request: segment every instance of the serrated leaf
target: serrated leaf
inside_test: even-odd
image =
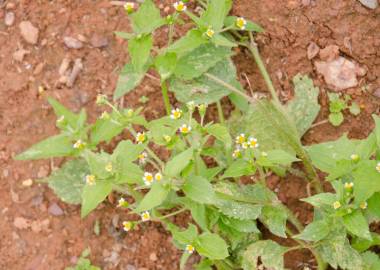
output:
[[[243,176],[250,175],[254,174],[256,170],[254,166],[250,163],[248,161],[241,159],[237,159],[239,160],[235,160],[226,170],[223,175],[223,178],[233,178]]]
[[[112,183],[109,181],[97,181],[96,184],[92,185],[85,185],[83,189],[82,195],[82,199],[81,216],[83,218],[86,216],[93,210],[111,193],[112,189]]]
[[[371,240],[369,240],[362,238],[354,237],[351,244],[353,248],[357,250],[359,252],[363,252],[374,246],[379,246],[380,244],[380,235],[376,233],[371,233]]]
[[[178,176],[176,175],[180,174],[189,163],[192,160],[193,156],[194,148],[190,148],[172,158],[166,165],[164,171],[164,175],[171,177]]]
[[[365,160],[367,161],[362,161],[358,164],[357,168],[353,173],[355,187],[354,190],[355,202],[360,203],[364,202],[368,199],[376,192],[380,192],[380,173],[376,169],[377,162],[373,160]]]
[[[255,205],[247,203],[238,202],[225,200],[219,200],[216,204],[220,212],[229,217],[234,218],[241,220],[254,220],[258,218],[261,213],[262,207],[261,205]]]
[[[188,81],[177,78],[173,78],[171,81],[171,88],[170,90],[174,92],[178,100],[184,103],[186,103],[193,100],[196,104],[200,104],[204,103],[208,104],[213,103],[219,100],[223,97],[229,95],[231,91],[227,87],[222,86],[206,76],[207,75],[203,75],[193,80]],[[230,59],[226,59],[219,62],[212,68],[206,72],[222,80],[227,83],[232,84],[236,84],[236,70],[234,65]]]
[[[64,134],[59,134],[61,135],[56,135],[48,138],[39,142],[20,154],[15,157],[16,160],[29,160],[46,159],[54,157],[63,157],[70,156],[74,154],[74,150],[72,140],[71,138]]]
[[[310,197],[301,199],[301,200],[310,204],[316,207],[320,208],[320,207],[328,205],[328,206],[332,206],[335,201],[337,200],[337,196],[335,194],[331,193],[321,193]]]
[[[308,224],[302,232],[294,237],[295,238],[303,240],[312,242],[316,242],[321,240],[323,239],[329,234],[330,230],[330,224],[329,220],[325,219],[314,221],[312,223]]]
[[[137,34],[145,34],[150,33],[159,27],[165,24],[165,20],[160,16],[160,11],[155,5],[152,0],[145,0],[138,10],[130,15],[130,17],[132,24],[133,31]]]
[[[195,201],[195,202],[207,204],[213,204],[216,200],[215,194],[213,189],[212,186],[207,179],[202,177],[203,176],[192,176],[187,179],[186,180],[184,185],[182,188],[187,197]]]
[[[360,210],[355,210],[353,213],[343,216],[343,223],[348,231],[353,234],[359,237],[370,240],[372,239],[371,236],[366,218],[363,215]]]
[[[316,118],[320,110],[320,106],[318,103],[319,88],[314,86],[313,81],[307,75],[303,76],[299,74],[293,78],[295,96],[287,105],[287,109],[289,113],[293,118],[296,125],[299,133],[301,137],[309,129]]]
[[[144,211],[150,210],[162,204],[163,202],[167,197],[169,193],[170,189],[158,183],[155,183],[150,190],[144,197],[135,210],[136,213],[140,213]]]
[[[223,47],[217,47],[210,43],[200,46],[187,55],[186,55],[178,60],[176,67],[174,71],[174,75],[181,79],[186,80],[190,80],[200,76],[214,66],[219,62],[231,55],[231,50],[227,48]]]
[[[139,73],[143,71],[144,67],[148,60],[150,55],[150,51],[152,47],[153,43],[152,35],[147,35],[140,37],[136,37],[128,41],[128,49],[131,60],[131,62],[135,71]]]
[[[197,252],[201,255],[213,260],[222,260],[229,256],[228,250],[228,246],[226,243],[219,235],[211,233],[205,232],[197,237],[194,243],[195,248]]]
[[[233,218],[225,217],[227,216],[222,216],[221,219],[224,224],[240,232],[247,233],[260,233],[256,225],[256,221],[252,220],[241,220]]]
[[[375,253],[370,251],[364,252],[366,253],[361,254],[363,260],[364,266],[363,270],[376,270],[380,269],[380,260],[379,256]]]
[[[276,270],[284,270],[284,260],[283,256],[287,249],[281,246],[275,242],[271,240],[263,240],[252,244],[248,247],[244,253],[243,258],[243,264],[244,270],[256,270],[258,266],[258,261],[260,257],[262,263],[266,268]]]
[[[225,147],[230,148],[232,145],[232,141],[231,136],[229,133],[228,128],[220,124],[212,124],[206,128],[206,131],[211,135],[225,144]]]
[[[267,159],[271,162],[275,164],[284,165],[291,165],[293,162],[300,161],[296,156],[292,155],[285,151],[279,149],[277,150],[273,150],[267,151]]]
[[[163,54],[156,57],[155,62],[155,66],[163,81],[169,78],[173,73],[176,68],[177,62],[177,54],[173,53],[168,52],[168,53]]]
[[[172,225],[168,226],[168,228],[172,234],[174,240],[184,245],[191,244],[195,241],[198,235],[198,231],[196,226],[190,223],[187,229],[185,230],[181,230],[177,227],[174,225]]]
[[[267,205],[262,208],[261,212],[260,219],[272,233],[278,236],[286,238],[287,237],[285,232],[286,228],[286,223],[288,216],[281,205]]]
[[[103,118],[97,119],[96,123],[94,125],[91,130],[91,139],[92,143],[96,145],[101,142],[104,141],[108,143],[109,143],[111,139],[118,135],[124,130],[125,126],[115,121],[116,113],[112,113],[110,117],[108,118]]]
[[[113,99],[116,100],[123,96],[132,90],[137,86],[139,85],[141,81],[144,77],[146,72],[146,69],[140,71],[136,71],[133,66],[132,63],[127,63],[123,68],[118,78],[118,79]]]
[[[48,185],[60,199],[64,202],[72,204],[80,204],[82,191],[85,184],[85,176],[89,173],[89,169],[86,161],[81,159],[67,161],[61,168],[55,171],[47,178],[48,182]]]
[[[172,52],[177,54],[178,58],[179,58],[187,54],[202,45],[208,42],[206,38],[203,37],[203,33],[201,32],[197,29],[192,29],[186,33],[186,35],[175,42],[167,48],[167,52]]]
[[[78,119],[78,115],[75,114],[68,109],[56,100],[50,97],[48,99],[49,104],[53,107],[55,113],[58,119],[63,116],[65,121],[73,128],[76,128],[77,126]]]

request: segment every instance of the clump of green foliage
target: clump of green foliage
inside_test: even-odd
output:
[[[328,93],[329,103],[329,109],[330,113],[328,118],[330,123],[335,126],[339,126],[343,123],[344,119],[343,111],[347,109],[348,109],[351,114],[355,116],[359,115],[361,110],[359,105],[356,102],[352,101],[351,96],[347,94],[343,95],[336,93]]]
[[[319,90],[307,76],[298,75],[294,78],[295,96],[287,105],[280,102],[260,56],[252,31],[262,31],[259,26],[242,18],[228,16],[232,4],[232,0],[219,0],[199,1],[204,8],[199,17],[186,9],[185,3],[176,2],[174,14],[164,19],[151,0],[145,0],[137,11],[131,3],[126,4],[134,32],[116,34],[129,40],[128,45],[131,60],[122,71],[114,97],[118,98],[136,87],[151,67],[160,74],[163,98],[168,115],[148,122],[140,113],[141,109],[119,107],[108,100],[107,96],[99,95],[96,103],[105,110],[95,123],[88,123],[85,110],[75,114],[54,99],[48,99],[57,116],[57,125],[61,134],[46,139],[16,157],[20,160],[70,157],[68,161],[48,178],[48,184],[63,201],[81,205],[82,217],[88,216],[112,191],[121,194],[117,207],[129,209],[131,214],[141,215],[141,221],[126,220],[121,224],[124,231],[129,232],[144,222],[160,222],[172,234],[174,244],[184,252],[179,265],[182,270],[192,253],[200,254],[201,260],[193,269],[202,270],[261,269],[260,264],[269,269],[284,270],[284,254],[292,250],[307,249],[314,255],[319,270],[326,269],[328,265],[336,269],[359,270],[374,270],[379,268],[380,259],[370,248],[379,244],[380,236],[369,229],[369,223],[380,220],[380,165],[377,161],[380,147],[380,119],[375,115],[376,129],[364,140],[351,140],[344,136],[336,141],[308,146],[301,145],[301,137],[311,126],[319,112],[318,96]],[[278,199],[277,194],[267,187],[266,180],[271,173],[281,176],[293,174],[303,178],[309,189],[309,196],[301,199],[314,207],[314,220],[305,227],[291,210]],[[246,94],[237,78],[236,69],[231,59],[232,47],[243,46],[250,52],[263,76],[272,99],[256,99]],[[205,122],[208,104],[216,103],[221,111],[220,99],[227,95],[237,108],[226,122],[221,116],[218,122]],[[181,38],[173,42],[173,30],[186,14],[195,25]],[[168,46],[163,48],[153,48],[153,33],[157,28],[169,27]],[[263,237],[258,222],[277,237],[294,239],[294,246],[285,246]],[[132,139],[121,140],[111,154],[101,148],[122,132],[127,132]],[[193,221],[183,228],[177,227],[170,218],[182,212],[190,213]],[[330,182],[336,193],[324,192],[317,169],[327,174],[326,180]],[[168,90],[174,92],[177,99],[184,104],[178,108],[172,108],[167,95]],[[156,154],[157,147],[171,153],[169,158],[163,159]],[[251,177],[249,184],[240,182],[241,177]]]
[[[75,266],[73,267],[66,267],[65,270],[101,270],[100,268],[92,265],[90,260],[87,258],[90,254],[90,249],[85,249],[82,253]]]

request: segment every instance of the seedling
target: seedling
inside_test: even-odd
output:
[[[102,268],[97,267],[92,265],[90,260],[87,258],[90,254],[90,249],[85,249],[82,253],[75,267],[66,267],[65,270],[99,270]]]
[[[233,1],[225,0],[199,1],[204,9],[198,18],[181,2],[176,2],[174,13],[164,20],[151,0],[147,0],[136,10],[136,5],[126,4],[126,10],[131,19],[134,33],[116,33],[122,37],[128,39],[131,62],[124,67],[114,98],[118,98],[136,87],[150,68],[154,68],[160,75],[163,98],[168,115],[148,122],[140,113],[141,109],[119,107],[108,100],[107,96],[99,95],[96,102],[104,111],[95,123],[87,123],[86,111],[75,114],[54,99],[48,99],[57,116],[57,125],[61,134],[46,139],[17,156],[18,160],[43,159],[57,157],[70,157],[68,161],[48,178],[48,184],[64,202],[81,205],[82,217],[88,216],[112,191],[121,195],[116,206],[140,217],[140,221],[124,220],[119,226],[126,234],[147,222],[160,222],[172,234],[174,243],[183,253],[179,268],[183,269],[190,256],[196,253],[202,257],[194,269],[209,270],[215,267],[219,270],[285,269],[283,255],[292,250],[307,249],[314,255],[318,270],[323,270],[329,267],[351,270],[378,269],[380,258],[368,248],[378,245],[380,237],[369,230],[369,222],[380,220],[380,165],[377,161],[380,143],[380,119],[375,115],[376,129],[364,140],[350,140],[345,136],[336,141],[308,146],[302,146],[301,138],[314,121],[320,109],[317,102],[319,90],[307,76],[297,75],[294,79],[294,99],[283,105],[278,98],[269,75],[261,59],[252,31],[262,31],[257,25],[243,18],[228,16]],[[310,195],[302,200],[314,206],[314,220],[305,227],[291,210],[287,208],[267,186],[267,177],[271,174],[282,176],[293,174],[304,179]],[[234,65],[230,58],[233,46],[243,46],[250,51],[267,85],[272,99],[257,100],[247,94],[238,82]],[[237,107],[231,118],[224,122],[206,122],[205,117],[208,104],[215,103],[222,110],[219,100],[227,95]],[[173,30],[185,14],[194,22],[195,27],[179,40],[173,42]],[[164,26],[169,27],[168,48],[153,48],[152,32]],[[263,226],[276,237],[294,239],[294,246],[283,246],[273,240],[265,239],[259,229]],[[110,154],[101,148],[125,130],[134,140],[122,140]],[[183,228],[173,223],[172,217],[181,213],[191,214],[192,221]],[[326,180],[333,186],[335,193],[324,192],[317,169],[327,174]],[[177,108],[172,108],[166,92],[170,89],[183,104]],[[169,153],[171,157],[164,159],[155,153],[159,147]],[[252,179],[248,184],[241,183],[241,177]],[[341,103],[332,107],[343,107]]]
[[[330,113],[329,116],[329,120],[332,125],[337,126],[341,125],[343,123],[344,119],[343,111],[347,109],[351,114],[355,116],[359,115],[361,110],[359,106],[356,102],[352,101],[351,96],[346,94],[344,95],[343,96],[337,93],[328,93],[329,103],[329,109]]]

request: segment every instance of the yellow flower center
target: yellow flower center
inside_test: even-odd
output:
[[[123,227],[124,231],[128,232],[129,231],[131,230],[132,226],[132,222],[126,221],[123,222]]]
[[[360,205],[361,210],[362,209],[366,209],[367,207],[367,203],[366,202],[362,202]]]
[[[113,168],[113,167],[112,163],[108,163],[105,167],[105,170],[108,172],[112,172]]]
[[[210,38],[212,38],[213,37],[215,33],[214,30],[213,31],[210,27],[206,32],[206,35]]]
[[[333,208],[335,209],[339,209],[341,207],[341,203],[338,201],[337,201],[333,203]]]
[[[190,254],[192,254],[193,253],[195,249],[194,246],[190,245],[186,245],[186,251]]]
[[[94,185],[95,183],[95,176],[93,175],[87,175],[86,178],[86,184],[90,185]]]
[[[243,18],[237,18],[236,22],[236,26],[241,29],[245,29],[246,23],[247,23],[245,19]]]

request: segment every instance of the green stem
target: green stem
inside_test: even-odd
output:
[[[174,21],[173,23],[169,25],[168,41],[168,46],[170,46],[171,45],[173,41],[174,29],[175,26]]]
[[[163,99],[167,115],[170,115],[171,111],[171,106],[168,94],[168,89],[166,81],[164,81],[161,83],[161,87]]]
[[[222,103],[218,100],[216,104],[217,104],[218,115],[220,123],[223,124],[224,124],[225,121],[223,111],[221,104]]]

